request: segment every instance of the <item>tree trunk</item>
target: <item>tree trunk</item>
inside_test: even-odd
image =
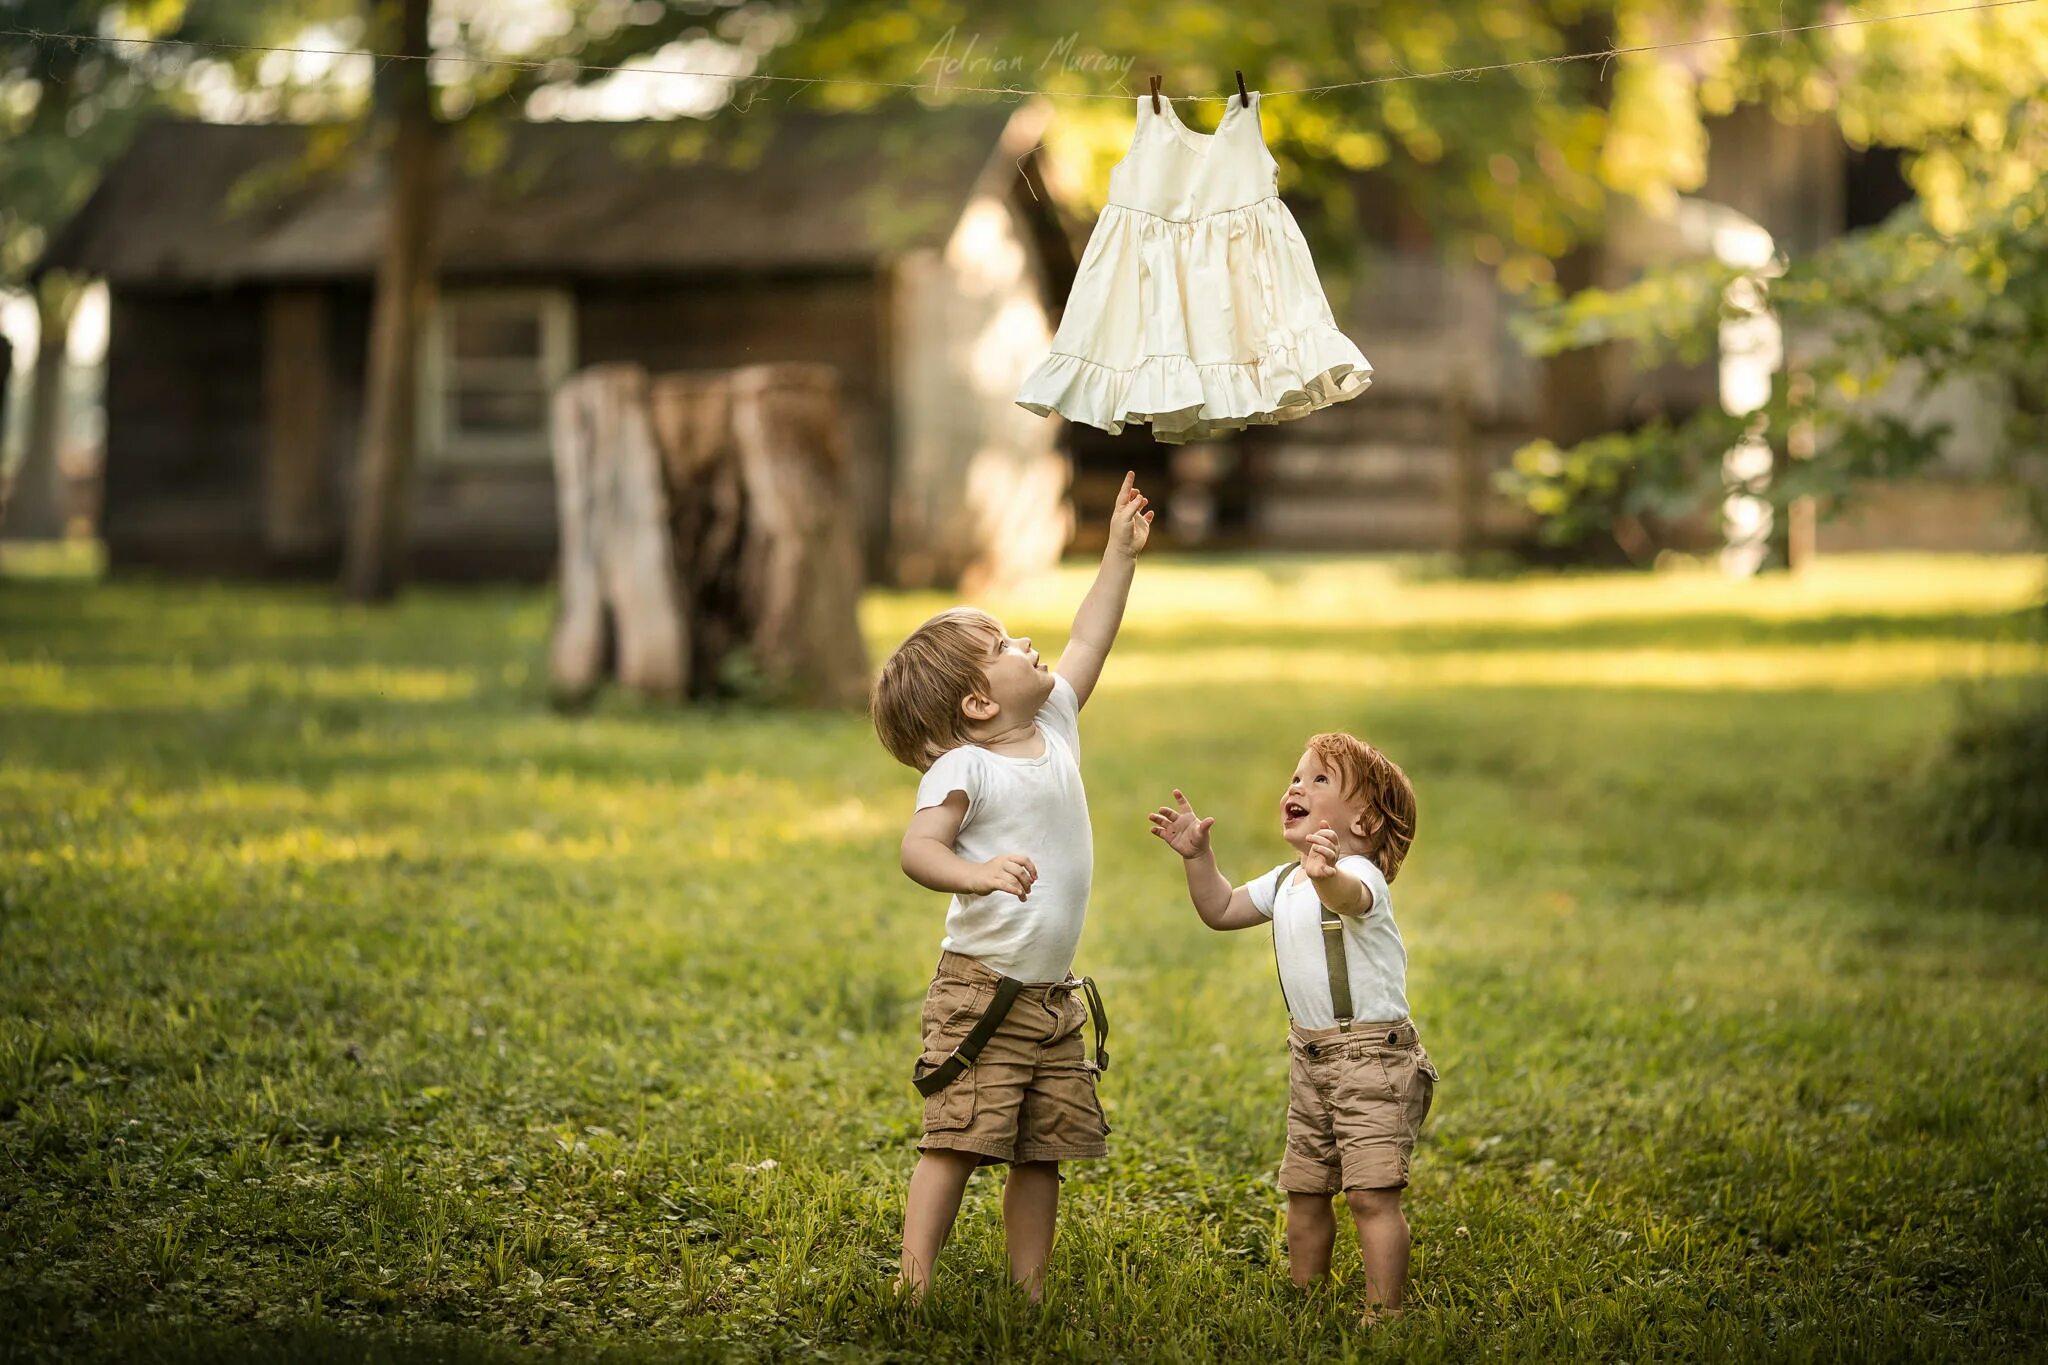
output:
[[[727,371],[670,374],[656,378],[649,387],[651,425],[663,458],[677,577],[690,625],[689,695],[699,698],[712,698],[724,687],[726,660],[745,640],[741,629],[740,584],[741,549],[746,527],[745,497],[733,426],[733,391]]]
[[[8,430],[9,394],[11,383],[13,352],[12,342],[0,331],[0,446],[4,446],[4,437]],[[0,495],[0,526],[4,526],[5,518],[4,495]]]
[[[867,658],[857,619],[862,570],[847,482],[836,372],[824,365],[778,364],[747,367],[733,373],[733,423],[746,508],[746,534],[741,548],[740,593],[754,666],[776,692],[815,705],[850,705],[865,701],[868,688]]]
[[[561,515],[561,601],[551,653],[551,676],[558,701],[568,705],[589,697],[606,662],[614,662],[620,685],[644,696],[680,700],[686,689],[690,633],[671,535],[663,459],[649,418],[647,372],[635,364],[611,364],[588,369],[561,385],[554,400],[555,459]]]
[[[614,364],[585,369],[560,386],[553,407],[561,541],[558,613],[550,646],[550,680],[558,705],[584,703],[614,668],[621,686],[654,698],[711,697],[733,685],[732,668],[749,668],[765,696],[820,705],[858,704],[867,697],[868,669],[857,614],[862,572],[847,482],[836,374],[826,365],[783,364],[649,378],[638,365]]]
[[[395,593],[403,567],[417,433],[418,349],[431,305],[435,270],[433,253],[441,137],[434,113],[427,65],[429,0],[372,0],[371,47],[416,58],[388,63],[388,179],[385,233],[376,282],[366,378],[365,417],[344,559],[342,592],[354,601],[386,600]]]
[[[62,538],[67,531],[68,499],[61,461],[65,424],[64,384],[69,326],[79,292],[67,279],[44,278],[35,289],[39,323],[39,342],[28,397],[28,420],[22,458],[11,481],[4,515],[7,538],[18,540],[49,540]]]
[[[1565,448],[1613,429],[1614,423],[1605,366],[1612,344],[1566,350],[1542,360],[1544,376],[1542,434]],[[1600,272],[1603,248],[1596,244],[1580,244],[1555,261],[1556,283],[1569,296],[1601,283]]]

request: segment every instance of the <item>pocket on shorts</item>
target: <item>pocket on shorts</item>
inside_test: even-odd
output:
[[[972,1124],[976,1110],[977,1088],[977,1067],[970,1066],[941,1091],[924,1098],[923,1127],[926,1133],[964,1129]],[[915,1073],[921,1080],[951,1055],[949,1050],[925,1053],[916,1064]]]
[[[1335,1067],[1332,1089],[1335,1098],[1341,1103],[1354,1106],[1398,1102],[1403,1096],[1398,1067],[1380,1049],[1355,1046],[1333,1059]]]
[[[986,1010],[993,998],[993,987],[963,982],[951,982],[929,994],[924,1021],[927,1045],[933,1045],[939,1036],[952,1036],[955,1041],[965,1037]]]
[[[1411,1103],[1415,1126],[1418,1131],[1432,1108],[1434,1091],[1440,1076],[1436,1067],[1419,1045],[1416,1051],[1416,1067],[1415,1096]]]

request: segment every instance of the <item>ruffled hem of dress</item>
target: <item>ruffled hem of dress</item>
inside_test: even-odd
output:
[[[1070,353],[1050,353],[1023,383],[1015,402],[1038,416],[1057,414],[1117,435],[1128,424],[1151,424],[1154,439],[1169,445],[1214,438],[1257,425],[1271,425],[1301,417],[1361,394],[1371,383],[1372,367],[1354,343],[1333,325],[1296,334],[1253,362],[1198,364],[1186,356],[1154,355],[1130,369],[1115,369]]]

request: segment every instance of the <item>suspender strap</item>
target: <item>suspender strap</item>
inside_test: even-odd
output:
[[[1099,991],[1092,977],[1082,977],[1081,981],[1093,1030],[1095,1042],[1095,1066],[1098,1073],[1106,1072],[1109,1066],[1109,1055],[1106,1050],[1106,1040],[1109,1034],[1110,1024],[1102,1003]]]
[[[1286,879],[1299,864],[1297,862],[1282,869],[1275,875],[1272,894],[1275,914],[1272,918],[1272,931],[1276,977],[1279,981],[1284,1003],[1292,1017],[1294,1011],[1291,1001],[1287,997],[1284,975],[1280,969],[1277,942],[1277,914],[1279,898]]]
[[[1321,905],[1321,929],[1334,1018],[1339,1028],[1348,1032],[1354,1020],[1347,961],[1344,944],[1344,929],[1342,917]]]
[[[928,1098],[948,1086],[976,1061],[986,1045],[1000,1027],[1025,982],[1002,976],[987,1008],[968,1035],[951,1054],[925,1075],[913,1077],[914,1085],[921,1095]]]
[[[1339,1028],[1348,1032],[1354,1018],[1343,932],[1343,918],[1319,903],[1320,927],[1333,1014]],[[1287,879],[1300,864],[1296,862],[1281,870],[1275,877],[1273,896],[1276,913],[1280,894]],[[1277,912],[1274,919],[1276,975],[1279,968],[1277,949]],[[1286,998],[1284,975],[1281,982],[1284,1002]],[[1287,1002],[1291,1014],[1293,1010],[1291,1002]]]

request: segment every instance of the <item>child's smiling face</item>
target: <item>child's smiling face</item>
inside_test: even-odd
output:
[[[1363,809],[1346,800],[1343,794],[1341,776],[1313,751],[1305,751],[1298,763],[1280,802],[1283,838],[1298,850],[1304,847],[1309,837],[1326,822],[1338,836],[1340,845],[1349,845],[1362,835],[1356,827]]]
[[[998,706],[1002,715],[1013,718],[1034,716],[1049,696],[1053,686],[1053,671],[1044,663],[1028,637],[1012,637],[1000,622],[995,622],[984,666],[988,695]]]

